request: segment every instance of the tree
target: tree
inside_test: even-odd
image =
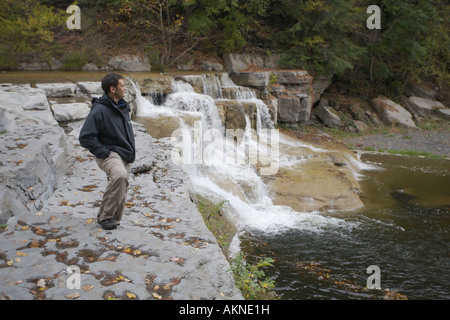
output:
[[[357,5],[363,8],[371,4],[375,4],[379,6],[381,10],[381,30],[361,30],[357,35],[359,44],[364,45],[368,51],[362,62],[364,68],[370,76],[371,81],[393,79],[403,80],[418,71],[421,61],[427,54],[427,49],[425,44],[425,40],[429,32],[433,27],[438,19],[436,12],[431,1],[391,0],[381,0],[377,1],[367,0],[359,0]]]
[[[270,0],[190,0],[191,13],[187,22],[189,26],[189,30],[195,34],[203,36],[209,36],[208,39],[212,41],[215,46],[219,48],[221,53],[240,50],[246,45],[248,32],[253,28],[257,28],[257,18],[265,15]]]
[[[66,15],[62,12],[56,13],[51,8],[30,0],[19,1],[5,0],[0,0],[0,33],[1,37],[0,48],[0,53],[3,57],[2,61],[5,61],[6,56],[13,60],[17,57],[29,54],[35,54],[39,53],[44,59],[48,59],[51,53],[51,47],[54,40],[54,29],[58,27],[64,27]]]
[[[350,30],[355,22],[354,1],[335,0],[325,1],[303,0],[279,0],[271,12],[283,19],[288,27],[276,34],[276,40],[280,43],[285,54],[281,62],[286,67],[307,69],[311,72],[323,73],[331,71],[338,74],[352,68],[355,61],[364,53],[364,49],[353,42],[350,37]]]

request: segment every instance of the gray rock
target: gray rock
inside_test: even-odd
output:
[[[87,81],[83,82],[78,82],[77,84],[79,87],[81,92],[89,96],[93,96],[102,95],[104,92],[101,86],[101,82],[99,81]]]
[[[5,232],[0,234],[2,276],[0,280],[0,297],[17,300],[46,299],[62,300],[70,298],[76,292],[79,300],[100,300],[110,298],[140,300],[170,298],[178,300],[215,299],[242,299],[241,293],[236,289],[229,265],[211,232],[207,229],[199,212],[190,195],[193,191],[183,168],[174,164],[171,158],[172,147],[170,139],[152,139],[139,124],[134,123],[137,148],[137,160],[131,170],[136,173],[130,180],[126,212],[119,228],[112,231],[105,231],[96,224],[97,206],[106,183],[106,175],[97,166],[92,156],[78,144],[77,134],[82,123],[72,123],[73,132],[66,136],[68,158],[66,175],[59,179],[57,187],[48,199],[42,201],[43,206],[37,212],[31,213],[25,210],[16,213],[7,221],[8,227],[15,235]],[[80,288],[68,287],[70,274],[66,271],[68,266],[79,267]],[[22,186],[28,193],[33,192],[27,187],[25,179]],[[0,189],[0,199],[5,197],[4,189]],[[140,171],[145,163],[150,171]],[[14,208],[14,204],[8,203],[8,208]],[[18,251],[22,253],[19,260],[17,255]],[[40,291],[38,284],[44,286]]]
[[[88,63],[86,64],[82,67],[82,71],[87,71],[85,72],[94,71],[98,71],[100,70],[98,66],[92,63]]]
[[[65,142],[65,135],[61,127],[40,125],[40,126],[17,127],[13,133],[8,132],[5,134],[0,135],[0,144],[6,147],[0,155],[0,161],[3,165],[0,168],[0,176],[1,186],[3,190],[3,201],[0,205],[0,219],[4,222],[8,217],[13,216],[27,212],[36,212],[42,205],[42,201],[49,198],[53,193],[56,187],[61,174],[65,171],[65,161],[66,157]],[[11,193],[14,194],[14,200],[8,199],[7,195]]]
[[[75,94],[78,88],[76,84],[72,83],[46,83],[42,84],[36,84],[36,87],[45,91],[47,97],[73,97]]]
[[[315,115],[328,127],[334,128],[338,128],[342,126],[343,125],[341,120],[339,117],[331,107],[327,106],[321,101],[317,107],[314,110]]]
[[[231,76],[233,80],[236,84],[241,86],[260,87],[265,87],[269,85],[269,77],[270,73],[268,72],[234,72]]]
[[[135,55],[127,54],[123,54],[121,55],[115,56],[109,60],[107,66],[113,69],[113,70],[122,71],[136,72],[151,71],[151,67],[149,61],[147,57],[143,58]]]
[[[90,111],[90,106],[86,103],[68,103],[66,104],[54,104],[51,106],[52,112],[53,110],[54,117],[58,122],[62,122],[80,120],[86,118]]]
[[[283,96],[278,99],[278,120],[282,122],[293,123],[297,123],[300,119],[299,114],[300,116],[300,98],[293,96]]]
[[[33,88],[29,85],[14,85],[10,86],[4,86],[0,87],[0,97],[1,105],[21,105],[24,110],[49,110],[49,105],[46,94],[45,90],[36,88]]]
[[[200,64],[200,69],[204,71],[221,71],[224,69],[222,64],[216,62],[206,61],[202,61]]]
[[[244,54],[232,53],[228,53],[224,55],[225,68],[229,72],[239,72],[246,69],[251,66],[256,66],[260,68],[271,69],[278,69],[279,61],[281,57],[279,54],[267,55]]]
[[[435,91],[424,84],[420,84],[410,81],[408,81],[405,85],[404,93],[409,97],[415,96],[419,97],[433,100],[436,98],[437,94]]]
[[[405,100],[405,104],[408,110],[412,113],[422,118],[428,119],[435,118],[439,118],[440,115],[439,110],[445,109],[445,106],[441,102],[430,99],[419,97],[412,96]]]
[[[414,122],[411,114],[404,108],[400,105],[385,97],[380,96],[372,100],[371,105],[374,110],[382,121],[386,124],[393,125],[397,124],[404,127],[411,128],[417,128]]]

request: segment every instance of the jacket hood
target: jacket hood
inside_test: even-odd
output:
[[[120,99],[118,102],[118,106],[106,93],[99,98],[94,97],[91,102],[92,106],[91,108],[94,108],[97,103],[99,103],[105,106],[125,112],[130,112],[131,110],[130,106],[129,105],[124,99]]]

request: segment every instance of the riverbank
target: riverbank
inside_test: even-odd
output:
[[[39,211],[30,204],[30,211],[14,215],[0,228],[0,299],[13,300],[52,299],[58,300],[71,299],[89,300],[128,299],[173,299],[177,300],[220,299],[242,299],[241,293],[235,288],[230,266],[211,232],[207,229],[197,208],[191,199],[189,181],[183,171],[171,161],[170,152],[172,148],[167,139],[157,140],[148,135],[140,124],[134,123],[138,153],[138,160],[133,164],[125,216],[118,230],[104,231],[96,222],[97,211],[106,182],[103,172],[98,169],[92,156],[78,144],[77,135],[81,122],[74,122],[67,127],[68,134],[64,135],[66,143],[67,171],[61,176],[53,193],[48,199],[42,201]],[[0,134],[3,143],[20,143],[22,147],[18,156],[33,157],[30,151],[36,136],[13,138],[11,133]],[[8,148],[1,156],[1,162],[6,164],[7,159],[17,152],[17,148]],[[33,187],[25,191],[32,195]],[[16,166],[24,165],[24,162],[16,162]]]

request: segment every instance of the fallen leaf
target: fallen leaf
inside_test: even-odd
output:
[[[14,261],[12,260],[8,260],[7,263],[8,266],[12,266],[14,263]]]
[[[94,287],[94,285],[88,285],[90,284],[83,286],[82,290],[83,288],[83,292],[84,291],[86,292],[92,290]]]
[[[137,296],[133,293],[127,292],[127,294],[128,298],[133,299],[137,298],[135,297]]]
[[[25,226],[21,228],[23,229],[21,230],[27,230],[31,229],[27,226]]]
[[[86,221],[87,224],[90,224],[96,220],[92,218],[88,219]]]
[[[75,293],[65,295],[66,298],[69,299],[75,299],[79,297],[80,297],[80,293],[78,292],[73,292]]]
[[[161,300],[162,298],[163,297],[158,294],[154,292],[153,291],[152,296],[156,299]]]
[[[164,291],[165,290],[170,290],[173,285],[173,283],[170,283],[163,286]]]
[[[27,255],[25,252],[21,251],[17,251],[16,254],[17,256],[22,257],[28,256]]]
[[[41,279],[37,281],[36,285],[41,288],[45,287],[46,285],[45,280],[43,279]]]

